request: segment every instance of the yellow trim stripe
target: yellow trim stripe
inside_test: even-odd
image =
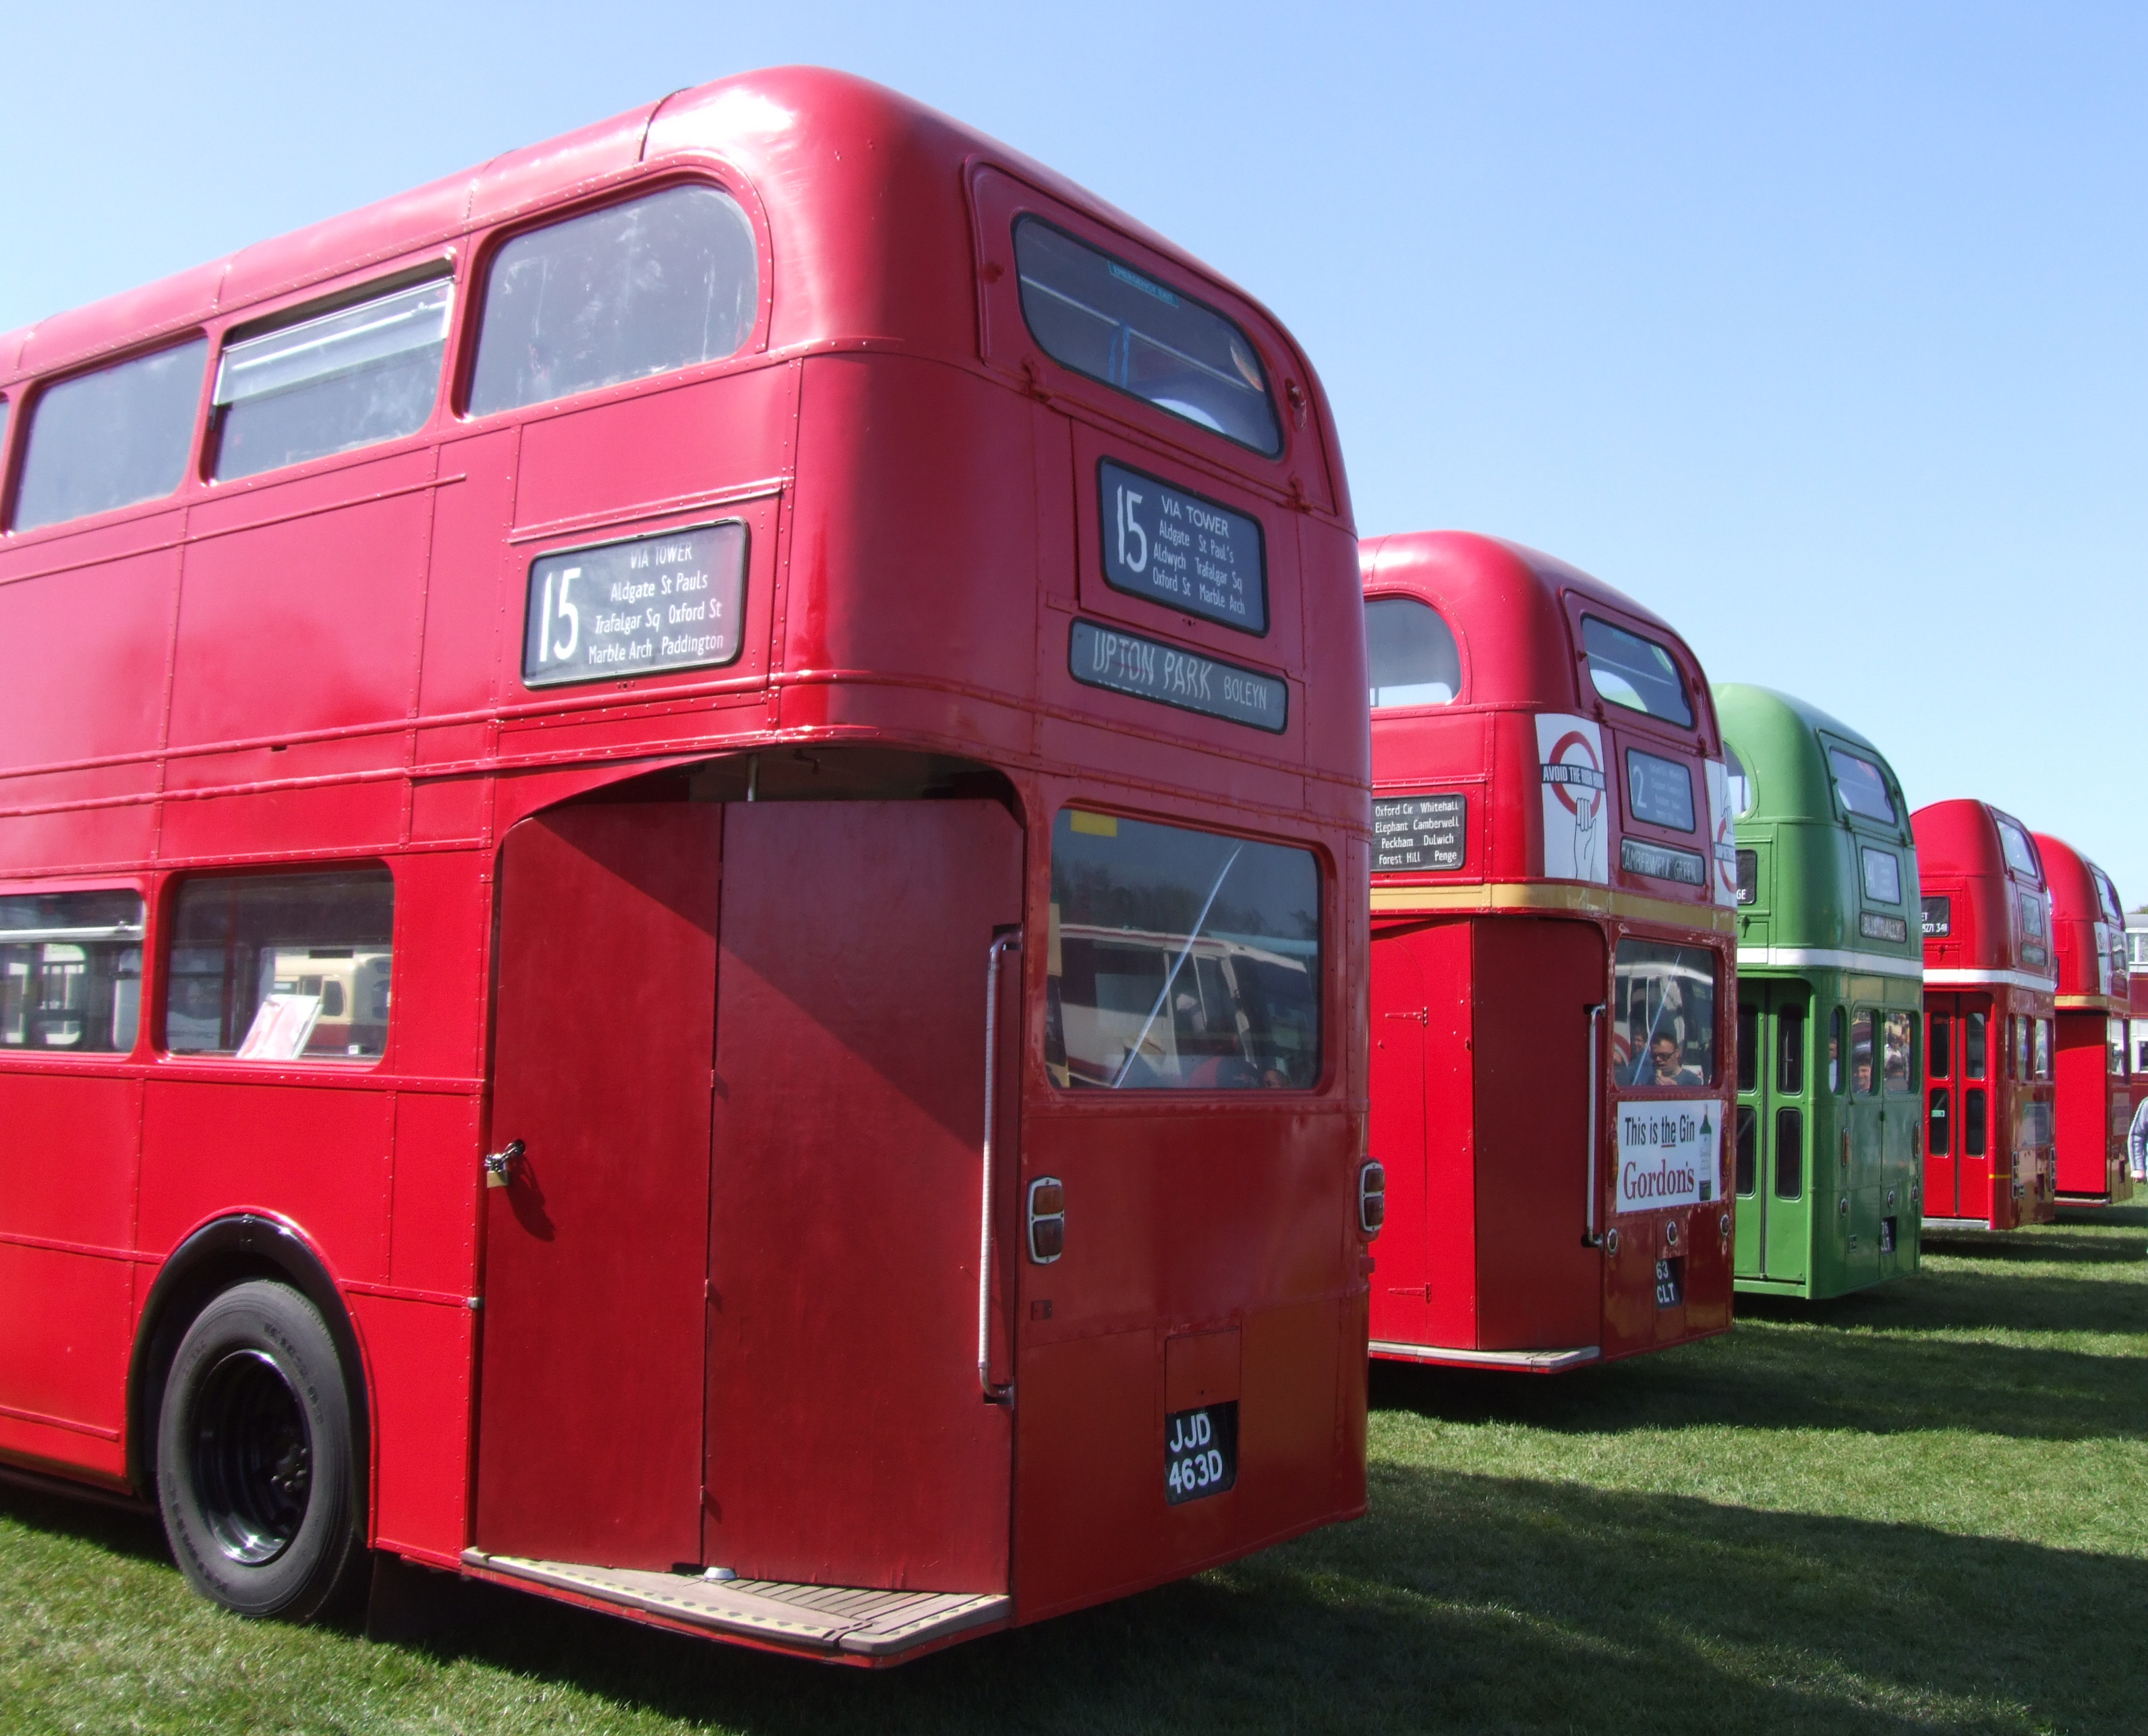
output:
[[[1721,906],[1684,904],[1591,885],[1568,883],[1472,883],[1430,886],[1372,886],[1371,908],[1373,915],[1416,914],[1438,915],[1510,911],[1542,911],[1605,916],[1704,929],[1724,936],[1735,935],[1737,912]]]
[[[2118,1001],[2115,997],[2084,995],[2060,995],[2055,997],[2055,1006],[2059,1010],[2100,1011],[2115,1016],[2130,1016],[2130,1003]]]

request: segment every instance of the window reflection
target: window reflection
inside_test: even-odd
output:
[[[1319,871],[1311,851],[1068,808],[1054,820],[1046,1037],[1047,1068],[1060,1086],[1114,1089],[1307,1088],[1317,1082],[1321,1063]]]
[[[1716,1079],[1715,1038],[1716,955],[1709,950],[1629,937],[1620,940],[1615,957],[1613,1050],[1614,1076],[1624,1086],[1664,1088],[1713,1085]]]

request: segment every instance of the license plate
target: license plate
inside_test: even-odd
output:
[[[1657,1260],[1656,1264],[1656,1303],[1660,1307],[1678,1306],[1683,1302],[1683,1257],[1674,1257]]]
[[[1166,1493],[1167,1503],[1174,1505],[1221,1493],[1232,1487],[1236,1477],[1237,1403],[1234,1401],[1166,1416]]]

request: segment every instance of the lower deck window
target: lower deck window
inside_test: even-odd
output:
[[[130,890],[14,895],[0,899],[0,1048],[69,1053],[125,1053],[133,1050],[139,1026],[143,900]]]
[[[1709,949],[1629,937],[1619,941],[1614,963],[1614,1062],[1619,1084],[1640,1087],[1713,1086],[1716,1081],[1717,956]]]
[[[1320,1076],[1322,969],[1319,868],[1311,851],[1076,810],[1058,814],[1053,829],[1047,996],[1046,1062],[1056,1083],[1073,1088],[1221,1090],[1312,1087]]]
[[[394,893],[391,876],[385,868],[339,869],[307,873],[203,877],[184,881],[178,891],[168,972],[164,1045],[173,1053],[223,1055],[262,1061],[305,1059],[377,1060],[384,1054],[389,1008]]]

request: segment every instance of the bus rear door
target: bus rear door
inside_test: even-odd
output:
[[[1739,1267],[1767,1279],[1799,1282],[1806,1277],[1810,1238],[1811,1165],[1810,997],[1803,984],[1746,979],[1739,983],[1736,1144],[1737,1235]]]

